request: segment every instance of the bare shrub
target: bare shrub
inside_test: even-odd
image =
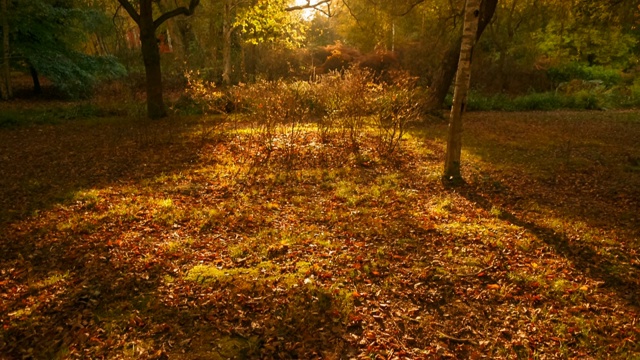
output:
[[[252,164],[252,171],[263,165],[283,165],[288,171],[302,164],[309,166],[309,161],[333,161],[354,154],[356,159],[376,153],[380,156],[388,156],[397,149],[408,125],[419,116],[419,98],[415,79],[403,73],[396,76],[392,83],[376,83],[372,71],[355,67],[342,73],[334,72],[322,76],[315,82],[298,81],[288,82],[282,80],[270,81],[261,80],[253,84],[242,84],[231,88],[223,94],[210,84],[190,80],[189,96],[207,111],[224,114],[231,103],[237,115],[233,116],[241,130],[240,134],[249,146],[244,150]]]
[[[384,156],[392,154],[398,147],[406,131],[409,124],[419,119],[421,111],[419,93],[416,87],[417,78],[411,77],[405,73],[396,74],[393,85],[386,86],[379,92],[375,102],[375,114],[373,118],[374,127],[376,132],[376,138],[375,147],[379,155]]]
[[[259,148],[255,154],[257,163],[266,163],[270,161],[273,153],[277,151],[281,153],[286,164],[292,166],[297,152],[296,147],[302,132],[301,125],[309,121],[309,113],[308,100],[311,96],[311,84],[304,82],[287,83],[281,80],[273,81],[266,81],[262,80],[254,84],[245,86],[242,92],[243,116]]]
[[[343,73],[335,72],[320,77],[316,87],[316,93],[324,113],[318,122],[318,128],[323,141],[327,141],[334,129],[338,130],[342,139],[348,138],[351,151],[357,152],[360,146],[359,141],[363,133],[367,118],[372,112],[372,102],[381,86],[375,84],[373,75],[369,70],[353,68]]]
[[[202,117],[200,122],[201,130],[200,132],[203,140],[212,138],[217,139],[221,137],[226,130],[228,122],[228,115],[226,109],[229,98],[225,93],[217,89],[215,83],[203,80],[198,72],[189,71],[184,74],[187,83],[182,101],[190,106],[192,111],[200,114],[212,116]]]

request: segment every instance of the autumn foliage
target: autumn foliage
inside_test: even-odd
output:
[[[636,112],[469,113],[464,168],[468,183],[452,190],[439,181],[446,125],[434,123],[408,129],[392,153],[383,154],[376,149],[376,129],[369,117],[358,136],[355,152],[348,133],[338,126],[324,139],[314,122],[292,123],[283,108],[264,109],[265,103],[249,102],[252,116],[289,119],[269,129],[248,123],[247,112],[229,116],[222,132],[209,133],[211,121],[218,124],[220,116],[187,116],[153,122],[122,118],[66,121],[56,125],[15,126],[0,130],[0,203],[2,227],[0,234],[0,354],[7,358],[148,358],[153,359],[234,358],[556,358],[632,358],[639,354],[638,299],[640,272],[638,256],[639,173],[635,142],[640,134]],[[283,103],[309,89],[267,82],[250,91],[277,90]]]

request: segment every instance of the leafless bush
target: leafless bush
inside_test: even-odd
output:
[[[256,155],[256,160],[261,163],[269,162],[275,150],[281,152],[287,164],[292,165],[297,151],[296,147],[302,131],[301,125],[308,121],[310,112],[306,102],[310,96],[311,84],[304,82],[287,83],[279,79],[278,81],[259,81],[254,84],[246,86],[242,92],[243,115],[254,139],[259,145]]]
[[[374,126],[376,133],[376,142],[375,144],[378,154],[382,156],[389,155],[397,149],[410,123],[416,121],[420,116],[420,104],[419,93],[416,88],[416,79],[406,74],[397,74],[393,85],[384,87],[378,94],[375,100],[375,107],[376,111],[373,117]]]
[[[357,152],[359,148],[359,139],[363,133],[367,118],[372,112],[372,103],[381,87],[373,82],[374,76],[369,70],[354,68],[343,73],[335,72],[322,76],[316,84],[316,93],[320,104],[319,108],[324,109],[324,113],[318,122],[318,128],[323,141],[326,141],[335,128],[343,139],[348,138],[351,150]]]
[[[214,83],[203,80],[198,72],[189,71],[184,74],[187,81],[187,85],[185,89],[184,99],[193,107],[191,110],[204,115],[212,115],[203,117],[200,122],[201,128],[201,135],[203,140],[213,138],[217,139],[221,137],[226,130],[228,122],[228,115],[226,111],[226,107],[229,100],[228,96],[223,92],[217,89]]]
[[[317,160],[335,160],[336,150],[344,155],[355,154],[356,158],[376,151],[380,156],[388,156],[397,149],[409,123],[419,116],[418,93],[415,89],[415,80],[403,73],[391,84],[375,82],[373,73],[365,69],[355,68],[342,73],[334,72],[322,76],[315,82],[298,81],[294,82],[276,81],[259,81],[253,84],[236,86],[228,90],[226,102],[234,104],[243,134],[251,145],[247,149],[252,155],[254,165],[272,164],[275,158],[289,170],[302,161]],[[216,102],[218,98],[212,97],[206,101]],[[365,138],[374,140],[365,143]],[[330,155],[324,155],[328,151],[333,151]]]

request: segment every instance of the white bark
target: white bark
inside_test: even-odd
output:
[[[467,0],[466,4],[463,34],[460,55],[455,83],[453,103],[450,116],[446,157],[445,161],[444,178],[451,180],[461,180],[460,164],[462,139],[462,116],[466,107],[466,101],[470,83],[472,56],[473,49],[476,42],[479,18],[481,0]]]

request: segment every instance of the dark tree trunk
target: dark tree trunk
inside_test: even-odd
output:
[[[454,79],[458,68],[458,62],[460,57],[461,41],[460,37],[450,47],[443,59],[440,71],[433,81],[427,104],[427,109],[432,110],[439,109],[443,103]],[[498,0],[483,0],[481,5],[476,40],[479,40],[484,30],[488,26],[492,19],[496,9]]]
[[[190,23],[184,19],[180,19],[176,21],[177,28],[181,38],[184,53],[187,60],[188,61],[190,57],[191,51],[193,50],[194,44],[198,44],[196,38]]]
[[[432,84],[431,89],[427,103],[427,108],[431,110],[439,109],[442,105],[445,99],[457,71],[457,64],[459,59],[460,49],[460,41],[458,41],[448,49],[441,63],[441,67]]]
[[[13,94],[11,82],[10,57],[10,45],[8,17],[8,11],[7,0],[1,0],[0,5],[0,18],[1,16],[0,24],[2,27],[2,46],[3,50],[2,59],[2,66],[0,70],[1,75],[0,94],[2,99],[6,100],[12,98]]]
[[[143,7],[141,10],[140,33],[140,38],[141,42],[143,59],[145,68],[146,80],[147,110],[149,118],[156,119],[166,117],[167,114],[163,99],[163,91],[162,78],[159,47],[155,32],[155,29],[151,15],[145,17],[145,10]],[[152,11],[150,3],[148,11]]]
[[[42,92],[41,85],[39,79],[39,75],[37,71],[33,65],[29,65],[30,71],[31,76],[33,81],[33,89],[35,94],[41,94]]]
[[[148,117],[155,119],[166,117],[167,114],[163,99],[162,75],[160,61],[160,52],[157,38],[155,33],[158,27],[167,20],[173,17],[180,15],[190,16],[199,4],[199,0],[190,0],[189,8],[179,7],[169,12],[165,12],[156,19],[153,19],[153,0],[139,0],[139,13],[129,0],[117,0],[131,17],[139,25],[143,59],[145,67]]]

